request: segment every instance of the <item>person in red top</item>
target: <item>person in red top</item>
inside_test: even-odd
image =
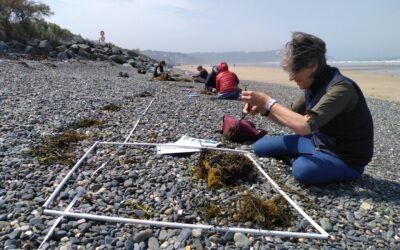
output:
[[[221,62],[218,66],[218,74],[216,78],[216,88],[218,95],[219,99],[238,99],[240,92],[238,87],[239,81],[238,77],[237,76],[234,72],[229,71],[227,62]]]

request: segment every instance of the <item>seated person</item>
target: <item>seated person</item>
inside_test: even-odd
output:
[[[218,73],[218,66],[213,66],[211,71],[208,75],[205,82],[205,90],[212,91],[214,89],[216,89],[216,77]]]
[[[164,72],[164,66],[166,65],[165,61],[160,61],[158,65],[156,65],[156,66],[153,73],[153,78],[155,78],[161,76]]]
[[[292,173],[295,179],[306,184],[321,184],[339,181],[353,181],[361,177],[367,164],[371,161],[373,154],[374,133],[372,117],[362,91],[354,81],[346,77],[336,68],[326,65],[326,46],[324,41],[312,35],[300,32],[293,32],[292,40],[287,43],[284,51],[281,65],[288,73],[290,81],[295,81],[303,92],[290,109],[280,104],[267,93],[252,91],[242,91],[242,100],[246,103],[244,111],[253,114],[260,114],[265,117],[292,130],[294,134],[264,137],[254,144],[254,153],[260,157],[274,157],[288,160],[292,166]]]
[[[223,99],[238,99],[240,92],[238,87],[239,81],[238,77],[235,73],[228,70],[228,64],[225,62],[221,62],[218,67],[218,74],[216,78],[216,89],[218,94],[218,98]]]
[[[192,77],[195,82],[204,83],[205,83],[207,78],[208,74],[207,70],[200,65],[197,68],[197,70],[200,72],[197,74],[192,76]]]

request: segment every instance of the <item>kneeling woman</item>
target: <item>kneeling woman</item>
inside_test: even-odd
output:
[[[254,144],[254,153],[261,157],[285,157],[291,159],[292,173],[298,181],[308,184],[320,184],[338,181],[350,181],[359,178],[362,174],[366,165],[370,162],[373,154],[373,121],[363,93],[354,81],[342,75],[337,68],[327,66],[325,57],[326,49],[324,41],[310,34],[294,32],[291,41],[287,43],[283,56],[282,63],[283,69],[289,73],[289,79],[296,82],[303,93],[292,105],[290,109],[284,107],[266,93],[247,91],[242,91],[242,100],[246,103],[244,111],[253,114],[260,114],[292,130],[294,135],[264,137]]]

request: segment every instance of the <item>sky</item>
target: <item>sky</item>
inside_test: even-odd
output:
[[[105,32],[106,41],[128,49],[146,49],[188,53],[194,52],[261,51],[281,49],[290,38],[293,31],[300,31],[312,34],[321,38],[326,42],[329,57],[339,60],[366,59],[400,59],[400,0],[250,0],[40,0],[49,6],[55,14],[46,19],[85,38],[99,40],[101,29]]]

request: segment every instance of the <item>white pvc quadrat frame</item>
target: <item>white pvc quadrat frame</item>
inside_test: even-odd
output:
[[[81,218],[93,220],[112,222],[130,224],[138,224],[151,226],[177,228],[181,228],[202,229],[219,232],[237,232],[249,234],[254,234],[267,236],[308,238],[323,239],[327,239],[330,235],[320,226],[293,201],[268,175],[256,161],[250,152],[242,150],[238,150],[223,148],[189,146],[140,142],[131,143],[123,142],[95,142],[86,152],[63,179],[42,207],[44,207],[44,214],[53,215],[63,217]],[[154,146],[176,147],[196,149],[205,149],[229,152],[234,152],[243,154],[250,159],[265,178],[273,185],[274,189],[278,192],[306,219],[319,233],[310,233],[298,232],[280,231],[234,227],[220,227],[213,225],[164,222],[151,220],[133,219],[123,217],[119,217],[96,215],[85,213],[69,212],[70,207],[63,211],[48,209],[49,205],[54,199],[74,172],[84,161],[93,150],[100,145],[140,146]]]

